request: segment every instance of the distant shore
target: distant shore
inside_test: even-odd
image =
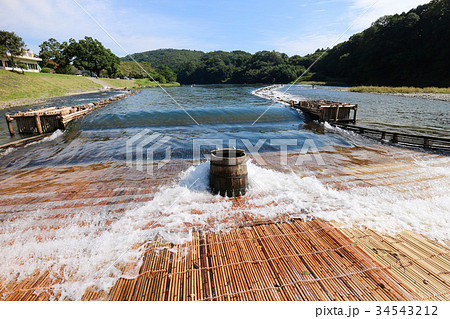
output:
[[[388,95],[405,97],[414,98],[419,98],[423,99],[432,100],[445,101],[450,102],[450,94],[440,93],[372,93],[370,94],[375,94]]]
[[[285,101],[288,98],[296,101],[305,99],[299,96],[294,96],[286,92],[276,91],[284,86],[279,84],[277,85],[272,85],[255,90],[251,93],[257,96],[278,102],[286,104]],[[418,93],[420,92],[412,93],[391,93],[369,92],[359,92],[364,93],[385,95],[398,96],[412,98],[420,98],[424,99],[431,100],[445,101],[450,102],[450,94],[444,93]],[[345,87],[323,86],[314,86],[318,89],[321,88],[326,90],[339,91],[351,92],[351,87]]]
[[[359,93],[365,93],[386,95],[407,97],[412,98],[420,98],[429,100],[433,100],[446,101],[450,102],[450,93],[443,93],[421,92],[401,92],[403,90],[415,90],[415,88],[399,88],[391,87],[393,88],[385,87],[332,87],[327,86],[326,89],[338,91],[345,91]],[[441,90],[447,90],[446,88]],[[399,92],[395,92],[397,89]],[[420,88],[416,90],[421,90]]]

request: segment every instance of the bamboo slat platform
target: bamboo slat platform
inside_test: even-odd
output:
[[[123,276],[108,290],[97,290],[94,284],[83,293],[82,300],[450,300],[450,259],[448,246],[409,232],[390,235],[363,228],[345,228],[338,224],[320,219],[302,220],[302,211],[269,219],[246,214],[229,217],[227,229],[222,231],[192,228],[192,240],[179,245],[158,241],[148,241],[136,273],[137,260],[121,265]],[[130,209],[142,206],[152,199],[161,187],[174,181],[180,173],[192,165],[192,160],[173,160],[153,175],[143,174],[118,162],[72,166],[28,168],[18,171],[0,170],[0,223],[10,216],[20,219],[46,212],[45,219],[52,222],[53,227],[61,227],[72,218],[78,223],[73,227],[86,227],[76,218],[81,211],[90,214],[106,214],[112,220]],[[301,176],[315,176],[325,185],[341,191],[351,188],[381,187],[415,198],[430,198],[435,183],[450,183],[439,171],[450,167],[450,161],[447,157],[378,145],[369,145],[364,147],[342,148],[320,152],[326,166],[306,160],[302,166],[293,166],[299,155],[292,153],[288,158],[291,169],[279,165],[279,154],[264,153],[265,167],[297,174]],[[60,297],[54,286],[63,283],[61,274],[47,271],[35,271],[22,280],[0,280],[0,300],[47,300]],[[249,207],[249,198],[243,197],[230,200],[234,207]],[[420,171],[420,163],[432,163],[439,169],[432,174]],[[36,237],[45,234],[36,230]],[[33,231],[32,226],[24,231]]]

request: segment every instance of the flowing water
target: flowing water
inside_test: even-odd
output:
[[[309,85],[294,85],[288,91],[289,94],[294,96],[313,100],[324,99],[334,101],[350,103],[359,105],[358,114],[358,125],[412,134],[421,134],[444,137],[450,137],[450,102],[398,96],[368,93],[359,93],[334,90],[330,90],[325,87],[318,87],[314,89]],[[284,92],[289,88],[286,86],[277,90],[280,92]]]
[[[332,146],[352,146],[349,142],[335,134],[327,133],[319,127],[313,129],[304,123],[302,114],[278,104],[273,106],[271,101],[250,94],[254,87],[244,86],[202,86],[167,88],[168,93],[180,104],[175,104],[161,89],[149,89],[123,100],[111,104],[71,123],[64,135],[51,145],[33,145],[27,148],[17,150],[1,158],[0,165],[10,168],[27,167],[39,165],[60,165],[112,161],[122,161],[126,159],[126,142],[145,129],[151,130],[146,134],[158,133],[166,136],[168,140],[164,146],[171,147],[172,157],[193,157],[196,144],[203,152],[212,149],[218,142],[225,147],[232,146],[243,148],[247,145],[256,145],[258,141],[263,140],[259,151],[276,151],[280,149],[279,144],[288,143],[290,149],[302,149],[304,140],[312,140],[317,148]],[[165,148],[155,150],[155,160],[165,155]],[[5,142],[6,128],[2,122],[3,139]],[[149,143],[144,149],[149,149],[153,145]],[[255,123],[263,112],[267,112]],[[284,138],[289,141],[277,141]]]
[[[256,88],[252,86],[202,86],[167,88],[168,93],[181,105],[175,104],[161,89],[147,89],[126,99],[115,102],[71,123],[65,132],[56,132],[51,137],[25,147],[9,150],[0,159],[0,175],[11,176],[18,172],[15,182],[23,188],[17,193],[0,195],[3,201],[25,199],[19,207],[0,206],[5,213],[0,214],[0,245],[5,262],[0,264],[0,278],[6,281],[24,279],[35,271],[49,270],[58,274],[64,267],[63,280],[55,289],[71,299],[80,299],[86,288],[93,285],[106,290],[124,275],[120,266],[131,260],[138,261],[146,246],[137,244],[159,238],[166,242],[181,243],[189,240],[193,225],[208,230],[222,230],[233,226],[241,215],[273,220],[283,217],[319,218],[338,221],[346,225],[365,225],[379,231],[394,233],[407,229],[444,242],[450,240],[450,207],[448,157],[430,155],[430,160],[407,160],[399,164],[385,161],[395,169],[382,171],[382,165],[363,166],[364,157],[369,155],[389,157],[389,151],[398,156],[404,150],[386,147],[387,152],[381,155],[375,152],[359,153],[360,162],[328,171],[340,173],[330,177],[350,187],[342,189],[330,187],[314,175],[305,176],[303,171],[282,172],[262,167],[253,162],[248,164],[250,189],[244,200],[248,205],[239,206],[229,200],[208,193],[209,163],[192,166],[168,183],[162,185],[148,200],[127,202],[122,211],[114,208],[116,199],[106,197],[107,205],[88,205],[98,199],[83,195],[78,199],[66,191],[61,197],[35,188],[30,180],[21,182],[21,171],[32,172],[40,179],[39,169],[61,168],[61,172],[73,168],[73,174],[65,172],[70,187],[78,168],[98,163],[120,166],[121,174],[113,169],[99,181],[70,191],[74,193],[87,191],[88,187],[104,189],[106,194],[116,193],[108,186],[124,176],[123,163],[128,157],[127,142],[137,140],[133,147],[142,152],[154,151],[155,160],[166,157],[165,149],[170,146],[172,158],[195,158],[195,148],[205,153],[216,145],[241,147],[256,146],[269,157],[279,153],[282,143],[290,151],[301,150],[305,141],[329,154],[329,159],[342,159],[340,151],[351,155],[355,145],[369,145],[377,142],[353,135],[328,130],[322,126],[306,123],[302,114],[286,106],[251,94]],[[444,136],[450,131],[448,102],[333,91],[295,86],[288,93],[301,98],[328,99],[360,104],[359,118],[362,123]],[[369,179],[371,184],[360,187],[344,180],[352,176]],[[81,104],[86,96],[61,98],[61,104]],[[1,122],[2,144],[10,139],[5,135],[6,125]],[[74,199],[56,213],[67,197]],[[80,179],[85,180],[90,172],[80,171]],[[50,179],[48,188],[54,191],[51,176],[44,176]],[[358,171],[345,176],[345,169]],[[408,178],[417,178],[417,183],[408,183]],[[129,180],[140,177],[130,172]],[[60,177],[56,185],[66,186]],[[395,190],[396,179],[401,188],[399,192]],[[319,171],[327,174],[327,164]],[[155,140],[165,142],[156,148]],[[49,200],[40,202],[42,195]]]

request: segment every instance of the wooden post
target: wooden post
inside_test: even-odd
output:
[[[430,148],[431,145],[430,140],[429,138],[425,137],[424,140],[424,147],[426,148]]]
[[[11,137],[14,137],[15,135],[14,130],[12,124],[13,119],[7,114],[5,114],[5,116],[7,123],[8,129]]]
[[[64,122],[63,120],[63,116],[61,115],[60,114],[57,118],[58,124],[59,122],[59,126],[58,128],[62,130],[66,129],[65,128]]]
[[[355,124],[356,123],[357,113],[358,105],[356,104],[354,108],[354,114],[353,123]]]
[[[35,116],[35,123],[38,133],[39,134],[43,134],[42,126],[41,125],[40,117],[37,113]]]
[[[398,143],[398,134],[397,133],[393,133],[392,143],[393,142],[394,143]]]
[[[381,135],[381,139],[384,140],[385,140],[386,136],[386,132],[383,131]]]
[[[338,105],[336,109],[335,120],[336,123],[338,121],[338,117],[339,111],[340,106]]]

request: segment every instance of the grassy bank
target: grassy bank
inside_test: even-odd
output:
[[[4,70],[0,70],[0,107],[5,107],[32,104],[53,97],[86,92],[96,91],[102,89],[105,85],[112,88],[124,88],[153,87],[157,84],[146,79],[129,80],[117,79],[110,79],[102,78],[96,79],[72,75],[37,73],[26,72],[23,74]],[[177,83],[167,83],[162,86],[175,86],[180,85]]]
[[[102,86],[85,78],[71,75],[64,75],[37,73],[26,72],[25,74],[20,74],[13,72],[4,70],[0,70],[0,101],[9,101],[23,99],[29,99],[42,98],[65,95],[66,94],[101,89]]]
[[[307,85],[324,86],[344,86],[348,86],[345,82],[335,81],[297,81],[299,82],[295,82],[295,84],[300,85]]]
[[[437,93],[450,94],[450,88],[446,88],[428,87],[424,88],[408,87],[397,87],[375,86],[360,86],[356,87],[353,87],[348,90],[352,92],[376,93],[393,93],[391,94],[400,93]]]

